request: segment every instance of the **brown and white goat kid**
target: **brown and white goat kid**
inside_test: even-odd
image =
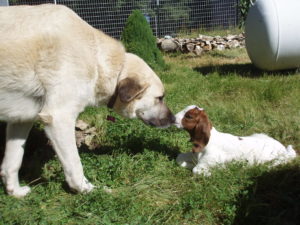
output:
[[[240,160],[247,161],[249,164],[262,163],[273,160],[275,165],[286,162],[295,157],[296,157],[296,153],[290,144],[286,149],[281,143],[265,134],[254,134],[250,136],[242,137],[217,131],[212,125],[204,109],[192,105],[187,107],[176,115],[176,120],[175,125],[179,128],[185,129],[190,135],[193,146],[192,152],[179,154],[176,160],[180,166],[193,170],[193,173],[198,174],[210,175],[209,169],[214,166],[219,165],[235,160]]]

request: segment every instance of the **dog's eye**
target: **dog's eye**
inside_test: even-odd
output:
[[[184,116],[186,119],[193,119],[193,117],[191,115],[187,114]]]
[[[193,146],[197,148],[199,147],[199,144],[194,143]]]
[[[163,101],[164,96],[160,96],[158,97],[157,97],[159,101]]]

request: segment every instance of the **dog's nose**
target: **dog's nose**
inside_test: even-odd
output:
[[[171,122],[173,125],[176,121],[176,118],[172,113],[171,118]]]

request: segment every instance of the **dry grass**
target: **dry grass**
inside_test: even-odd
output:
[[[192,68],[199,67],[218,66],[228,64],[248,64],[251,62],[248,56],[245,51],[244,47],[243,49],[236,49],[228,51],[218,51],[204,52],[202,56],[196,56],[194,53],[176,55],[178,54],[170,54],[165,56],[166,63],[167,62],[172,63],[186,67]],[[218,60],[215,59],[218,58]]]

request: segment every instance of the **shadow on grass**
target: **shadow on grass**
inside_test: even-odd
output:
[[[46,136],[43,130],[33,127],[30,132],[29,136],[26,143],[25,151],[20,172],[20,176],[27,182],[31,182],[37,184],[43,181],[39,179],[42,173],[43,165],[54,157],[54,152],[47,137]],[[0,123],[0,165],[3,159],[5,148],[5,139],[6,123]],[[32,182],[32,181],[36,179],[38,180],[36,182]]]
[[[232,74],[236,74],[243,77],[255,78],[267,75],[277,75],[284,76],[296,74],[297,70],[292,70],[272,71],[264,71],[257,68],[253,65],[253,64],[250,63],[246,64],[233,64],[215,65],[199,67],[195,67],[194,70],[204,75],[207,75],[216,72],[222,76],[230,75]]]
[[[294,225],[299,224],[300,218],[300,166],[299,165],[294,165],[287,168],[280,169],[266,173],[255,179],[255,184],[247,188],[248,194],[240,199],[240,205],[234,223],[236,225],[251,225],[255,224],[260,225]]]
[[[107,154],[111,154],[114,152],[118,152],[122,153],[125,152],[130,155],[134,155],[140,153],[141,153],[146,149],[167,155],[170,160],[171,160],[175,159],[180,152],[180,151],[179,147],[170,146],[166,144],[161,143],[160,139],[158,138],[148,138],[144,135],[139,134],[141,135],[135,134],[137,135],[131,135],[127,137],[125,141],[124,141],[121,136],[118,140],[115,139],[113,145],[105,145],[97,147],[95,150],[90,150],[86,147],[88,146],[83,146],[80,148],[80,152],[88,153],[93,154],[100,154],[98,155]]]
[[[55,154],[51,145],[43,130],[33,127],[30,133],[26,143],[25,151],[20,172],[20,176],[23,181],[24,179],[26,183],[37,184],[45,181],[41,178],[43,170],[44,165],[50,160],[54,158]],[[80,153],[93,155],[94,154],[100,155],[107,154],[111,154],[116,151],[119,151],[121,153],[125,152],[128,154],[135,154],[140,153],[144,151],[144,149],[148,149],[162,153],[167,155],[171,160],[175,158],[179,152],[179,148],[175,149],[160,142],[159,138],[154,138],[152,139],[142,135],[136,135],[138,136],[132,135],[128,137],[124,140],[121,138],[113,141],[113,145],[105,145],[97,147],[95,150],[89,150],[87,146],[84,145],[79,148]],[[5,148],[5,136],[6,124],[1,122],[0,123],[0,166],[3,159]],[[66,190],[68,190],[67,186],[64,182],[63,187]]]

